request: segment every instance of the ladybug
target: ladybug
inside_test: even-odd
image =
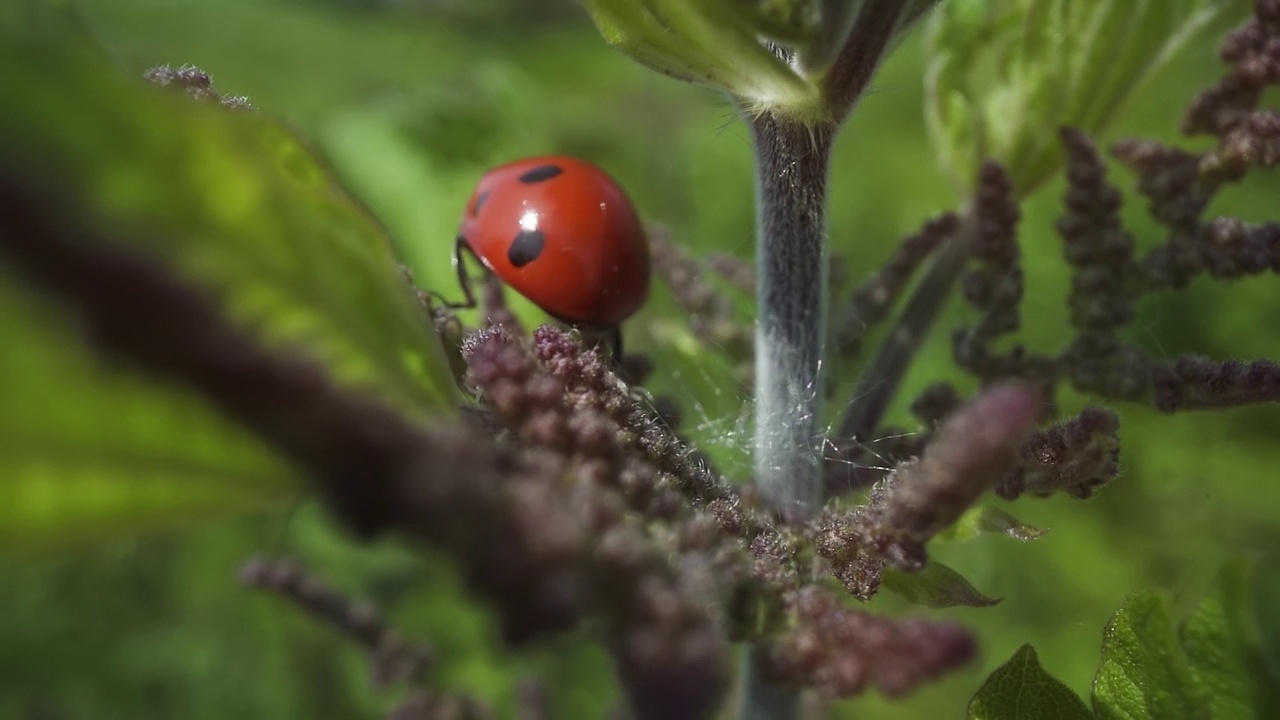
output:
[[[646,235],[634,207],[620,186],[603,169],[577,158],[554,155],[522,159],[491,169],[481,178],[466,205],[456,244],[454,263],[466,300],[462,307],[476,306],[463,263],[464,252],[472,255],[501,280],[555,318],[572,325],[613,333],[615,357],[621,353],[618,325],[641,307],[649,295],[650,259]]]

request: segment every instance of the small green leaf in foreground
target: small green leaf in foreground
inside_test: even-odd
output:
[[[1094,682],[1093,704],[1098,716],[1124,718],[1191,718],[1240,719],[1273,716],[1277,694],[1259,666],[1259,634],[1252,620],[1244,563],[1233,563],[1223,570],[1212,593],[1175,629],[1166,598],[1154,593],[1143,593],[1130,597],[1111,620],[1104,636],[1102,661]]]
[[[1249,661],[1257,634],[1251,624],[1247,611],[1246,569],[1242,563],[1234,563],[1222,572],[1215,589],[1183,623],[1178,632],[1180,642],[1187,656],[1190,672],[1209,699],[1212,717],[1220,719],[1260,717],[1253,707],[1254,698]]]
[[[1152,719],[1211,718],[1209,698],[1190,670],[1187,656],[1178,641],[1168,599],[1160,593],[1147,591],[1129,597],[1108,623],[1103,636],[1101,661],[1094,680],[1092,703],[1099,718]]]
[[[940,608],[956,606],[987,607],[999,603],[1001,599],[989,597],[980,592],[955,570],[937,561],[930,560],[920,572],[908,573],[886,568],[882,580],[883,586],[910,602],[934,608]]]
[[[1088,720],[1094,716],[1081,699],[1064,684],[1042,668],[1034,649],[1030,644],[1025,644],[1016,651],[1012,658],[993,672],[972,699],[968,707],[968,720]]]
[[[958,542],[970,540],[982,535],[999,533],[1023,542],[1028,542],[1042,537],[1047,530],[1023,522],[1005,511],[990,506],[978,506],[970,509],[952,526],[938,535],[937,539]]]
[[[1273,717],[1277,699],[1258,665],[1257,632],[1252,623],[1244,565],[1236,562],[1225,569],[1213,591],[1181,624],[1175,625],[1168,599],[1158,592],[1140,592],[1127,599],[1111,619],[1104,632],[1101,660],[1093,683],[1092,714],[1067,687],[1041,670],[1031,646],[1023,646],[1012,659],[992,674],[969,705],[970,719],[1057,718],[1122,718],[1128,720],[1224,719]]]

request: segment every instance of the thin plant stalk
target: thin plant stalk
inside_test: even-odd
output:
[[[953,288],[964,271],[977,230],[975,213],[970,211],[958,232],[937,255],[909,298],[905,307],[888,330],[875,355],[859,376],[850,406],[840,421],[834,437],[842,439],[868,438],[880,424],[916,354],[945,305]]]

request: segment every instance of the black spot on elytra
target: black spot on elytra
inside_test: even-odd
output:
[[[528,264],[539,257],[544,247],[544,236],[542,232],[537,230],[522,230],[514,239],[508,249],[508,258],[512,265],[518,268]]]
[[[480,210],[487,200],[490,191],[484,191],[479,194],[472,208],[471,213],[473,217],[479,214]]]
[[[526,184],[535,184],[555,177],[563,173],[563,169],[555,165],[542,165],[527,171],[518,178],[519,182]]]

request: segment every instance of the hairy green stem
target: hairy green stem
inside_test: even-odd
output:
[[[757,163],[757,259],[756,392],[755,475],[758,489],[779,511],[811,515],[822,503],[819,475],[820,377],[827,301],[825,215],[826,189],[833,129],[817,128],[763,114],[752,121]]]
[[[822,369],[827,311],[826,204],[831,152],[836,134],[861,95],[896,34],[937,0],[868,0],[859,5],[855,21],[840,20],[836,35],[844,35],[842,46],[819,81],[822,99],[820,112],[791,112],[783,108],[756,113],[749,118],[755,148],[757,204],[757,267],[755,483],[764,499],[786,515],[803,518],[815,514],[824,502],[822,462]],[[757,650],[749,649],[745,656],[741,716],[745,720],[790,720],[798,715],[799,693],[773,685],[762,673]],[[779,56],[789,63],[796,59],[790,52],[778,48]]]
[[[827,297],[826,214],[827,180],[835,126],[814,126],[764,113],[750,121],[756,154],[757,210],[757,269],[755,481],[763,497],[781,512],[802,517],[814,514],[822,505],[821,440],[821,377]],[[774,720],[794,717],[799,695],[774,687],[758,676],[754,653],[747,652],[743,719]]]

